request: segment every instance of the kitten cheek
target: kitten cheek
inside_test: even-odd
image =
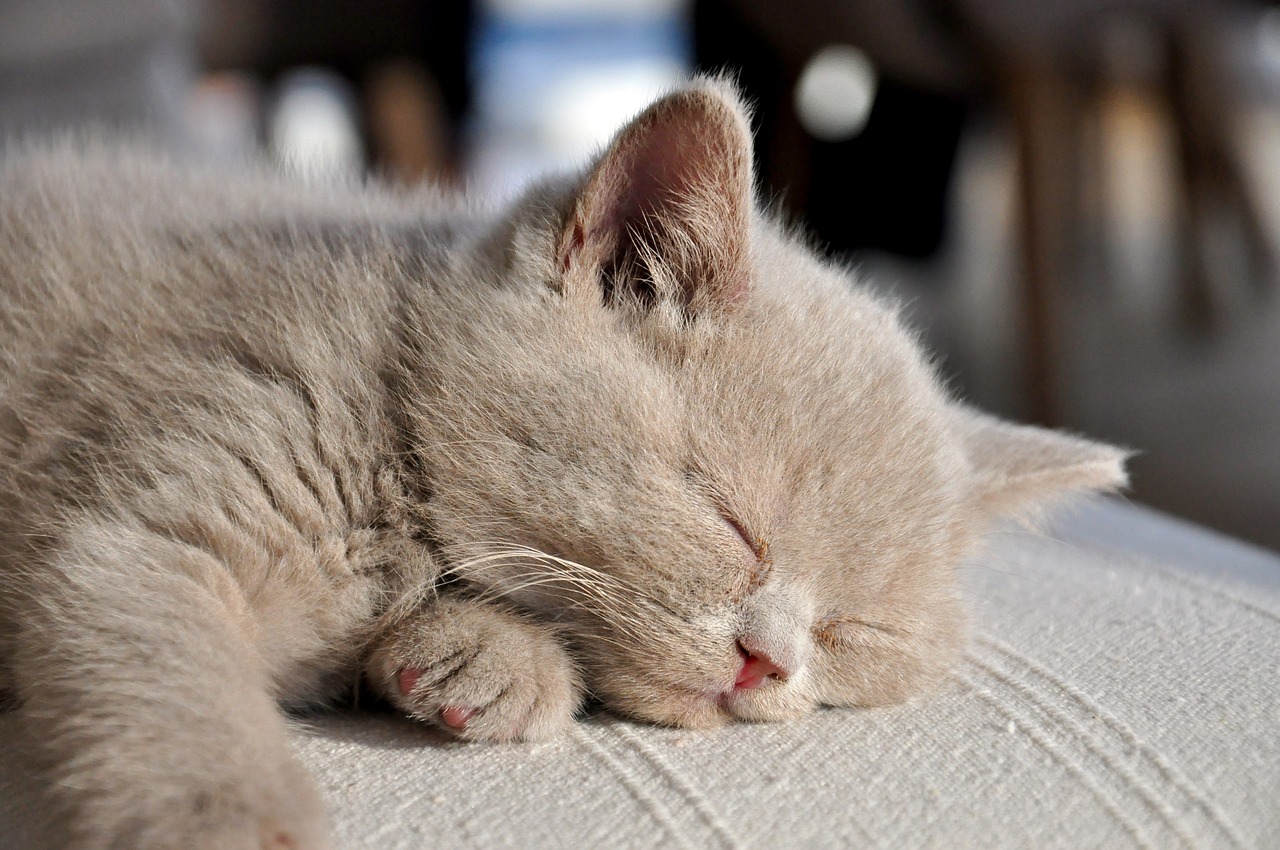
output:
[[[720,706],[717,692],[700,693],[693,689],[680,686],[648,682],[639,682],[625,678],[597,683],[596,689],[611,710],[631,718],[666,726],[695,729],[709,729],[725,725],[731,718]]]

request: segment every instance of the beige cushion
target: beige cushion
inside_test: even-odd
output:
[[[824,711],[795,724],[734,727],[699,733],[646,727],[599,716],[584,722],[566,739],[545,745],[480,746],[456,744],[390,714],[325,718],[300,735],[298,747],[329,795],[341,848],[497,847],[759,848],[810,847],[1071,848],[1280,847],[1280,557],[1119,502],[1100,502],[1062,519],[1045,536],[1016,531],[997,534],[989,551],[963,570],[975,605],[973,649],[945,691],[906,707],[870,711]],[[19,848],[30,833],[31,780],[19,763],[0,764],[0,844]],[[0,747],[13,751],[13,722],[0,716]]]

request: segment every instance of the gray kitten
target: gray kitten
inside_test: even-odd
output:
[[[581,178],[538,186],[497,216],[439,197],[370,187],[320,191],[261,174],[233,176],[173,168],[136,153],[70,146],[9,157],[0,169],[0,685],[14,695],[66,817],[67,844],[81,848],[313,848],[328,846],[321,799],[292,754],[281,708],[331,701],[361,677],[404,712],[473,740],[544,739],[566,728],[587,692],[625,716],[686,727],[799,717],[817,706],[876,706],[907,699],[941,677],[963,643],[953,572],[995,516],[1034,509],[1069,492],[1122,485],[1122,452],[1060,434],[998,422],[951,400],[894,312],[803,246],[754,204],[748,122],[732,90],[701,80],[660,100],[629,124]]]

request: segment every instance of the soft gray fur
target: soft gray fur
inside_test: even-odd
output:
[[[362,677],[405,712],[474,740],[541,739],[563,730],[588,692],[622,715],[685,726],[798,717],[819,705],[874,706],[907,699],[941,677],[963,642],[952,571],[996,515],[1031,510],[1066,493],[1121,485],[1123,453],[1104,446],[984,417],[949,399],[897,315],[771,221],[753,201],[747,120],[732,90],[701,80],[661,100],[631,123],[581,178],[538,186],[507,210],[490,215],[441,196],[368,187],[320,191],[266,175],[188,171],[104,146],[35,147],[0,164],[0,681],[30,728],[57,804],[68,808],[66,844],[80,848],[321,848],[329,845],[320,797],[292,756],[280,707],[325,703]],[[734,687],[750,656],[769,661],[756,687]]]

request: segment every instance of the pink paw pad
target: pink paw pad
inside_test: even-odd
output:
[[[477,712],[473,709],[457,706],[445,706],[440,711],[440,719],[447,726],[455,730],[461,731],[465,729],[468,722]]]
[[[398,675],[398,682],[400,691],[403,696],[409,696],[421,676],[422,672],[419,668],[405,667]]]

